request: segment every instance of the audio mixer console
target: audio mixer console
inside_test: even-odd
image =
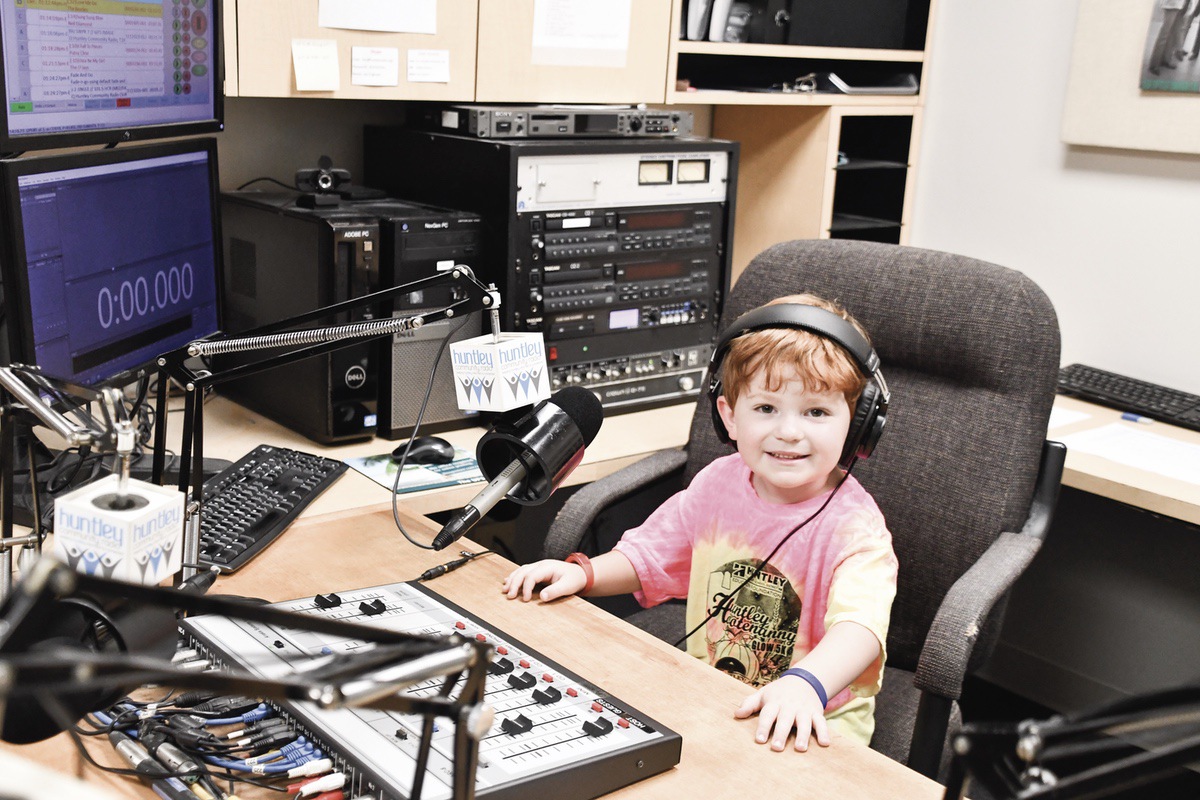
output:
[[[278,603],[276,608],[421,635],[460,635],[493,645],[484,699],[496,711],[493,726],[480,742],[475,795],[489,799],[541,797],[581,800],[598,796],[672,768],[681,758],[680,736],[421,585],[398,583]],[[409,798],[422,719],[418,716],[364,709],[323,710],[305,702],[280,704],[280,710],[348,772],[354,791],[384,800]],[[271,679],[331,653],[349,653],[363,643],[209,615],[185,619],[181,626],[193,645],[202,648],[215,663],[234,665]],[[453,726],[445,723],[435,734],[421,796],[436,799],[452,796]],[[436,695],[444,680],[434,679],[407,690],[412,696]]]

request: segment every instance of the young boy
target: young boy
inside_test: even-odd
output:
[[[721,365],[723,391],[715,406],[737,453],[716,459],[639,526],[626,532],[613,551],[589,560],[574,554],[569,561],[544,560],[518,568],[502,584],[508,599],[531,600],[536,586],[546,585],[537,595],[544,603],[569,594],[596,596],[630,592],[646,607],[674,598],[687,597],[688,652],[756,687],[734,714],[738,719],[758,715],[755,741],[782,752],[795,728],[795,750],[806,751],[811,734],[822,747],[830,744],[832,731],[868,744],[873,730],[874,695],[880,691],[890,607],[895,593],[897,564],[882,514],[862,485],[839,466],[857,402],[869,380],[853,357],[834,340],[801,328],[769,326],[733,338]],[[811,295],[793,295],[769,303],[818,306],[850,322],[870,350],[864,330],[839,306]]]

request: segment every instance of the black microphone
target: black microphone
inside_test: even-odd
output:
[[[568,387],[557,392],[515,421],[499,420],[480,440],[476,449],[476,457],[481,471],[490,483],[441,529],[431,544],[435,550],[441,550],[460,538],[503,498],[524,505],[535,505],[546,501],[551,494],[582,460],[585,447],[592,442],[602,423],[603,414],[600,402],[592,392],[581,387]]]

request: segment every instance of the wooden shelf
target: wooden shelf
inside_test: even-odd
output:
[[[907,169],[910,165],[904,162],[874,159],[856,158],[850,158],[848,162],[844,164],[837,165],[834,169],[838,171],[848,171],[881,169]]]
[[[883,219],[859,215],[835,213],[829,229],[831,233],[878,229],[901,228],[901,221]]]
[[[684,91],[676,90],[668,92],[667,103],[673,104],[733,105],[752,106],[790,106],[833,107],[837,106],[914,108],[922,103],[919,95],[850,95],[826,93],[794,93],[696,89]]]
[[[675,45],[675,53],[682,53],[742,57],[748,56],[858,61],[879,61],[920,63],[925,60],[925,51],[884,49],[822,47],[797,45],[761,44],[678,40]]]

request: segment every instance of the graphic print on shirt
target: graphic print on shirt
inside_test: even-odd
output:
[[[709,620],[705,632],[710,664],[754,686],[764,685],[774,680],[790,666],[797,637],[802,604],[790,582],[770,564],[742,587],[737,589],[761,564],[761,560],[746,559],[727,562],[708,576],[707,609],[709,613],[736,589],[736,595],[727,600],[724,612]]]

